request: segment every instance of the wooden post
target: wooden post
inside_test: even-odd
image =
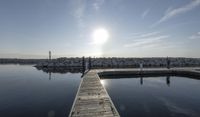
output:
[[[84,73],[86,68],[85,67],[85,57],[83,55],[82,60],[82,72]]]
[[[167,68],[170,69],[170,60],[167,56]]]
[[[91,65],[91,57],[89,57],[89,68],[90,70],[92,66]]]
[[[140,70],[142,73],[143,69],[143,65],[144,64],[140,63]]]

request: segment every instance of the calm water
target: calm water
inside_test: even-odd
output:
[[[107,79],[101,80],[102,84],[105,86],[117,109],[122,117],[178,117],[200,117],[200,80],[191,79],[182,77],[151,77],[147,78],[133,78],[111,79]]]
[[[23,65],[24,66],[14,65],[0,65],[0,117],[64,117],[68,116],[76,94],[81,78],[80,79],[81,74],[77,73],[73,74],[69,73],[65,74],[52,73],[50,78],[48,73],[46,73],[38,70],[31,66],[27,66]]]

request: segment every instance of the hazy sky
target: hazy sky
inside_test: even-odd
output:
[[[93,56],[140,57],[164,57],[168,56],[189,57],[200,57],[200,0],[0,0],[0,58],[5,57],[32,58],[48,58],[48,51],[51,50],[53,57],[64,56],[68,57],[73,56]],[[109,38],[104,44],[93,44],[94,40],[92,36],[93,32],[99,28],[107,30]]]

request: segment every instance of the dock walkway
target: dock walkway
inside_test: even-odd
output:
[[[115,107],[105,88],[103,86],[100,81],[100,79],[98,75],[96,70],[90,70],[90,71],[86,73],[82,79],[81,83],[78,90],[77,94],[72,107],[69,117],[120,117],[120,116]]]
[[[75,99],[70,113],[68,117],[120,117],[120,116],[115,107],[105,88],[103,86],[100,81],[99,75],[102,76],[117,76],[130,74],[133,75],[148,75],[155,74],[153,75],[160,74],[164,74],[187,75],[197,77],[199,80],[200,76],[200,67],[195,67],[197,68],[174,68],[170,69],[162,68],[144,68],[141,73],[141,69],[101,69],[91,70],[86,73],[82,79]]]

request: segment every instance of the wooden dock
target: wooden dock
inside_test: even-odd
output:
[[[167,75],[178,75],[182,76],[183,75],[187,75],[193,77],[200,78],[200,69],[199,67],[197,68],[174,68],[170,69],[162,68],[146,68],[141,71],[140,69],[105,69],[91,70],[86,73],[82,79],[75,99],[70,113],[68,117],[120,117],[120,116],[113,103],[106,90],[103,86],[100,81],[99,75],[102,76],[121,76],[129,74],[130,75],[160,75],[158,74]]]
[[[120,116],[113,103],[106,90],[101,83],[98,75],[96,70],[90,70],[90,71],[86,73],[82,79],[75,99],[70,113],[69,116],[70,117],[120,117]]]

